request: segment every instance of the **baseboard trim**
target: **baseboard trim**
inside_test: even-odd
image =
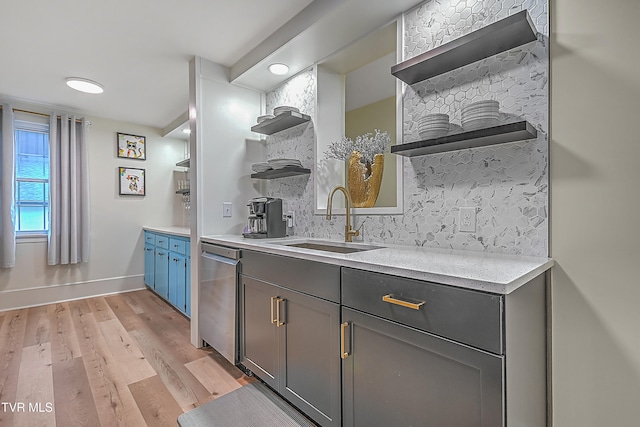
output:
[[[133,275],[135,276],[117,277],[55,285],[13,290],[0,291],[0,312],[5,311],[32,307],[49,304],[107,295],[145,289],[143,275]]]

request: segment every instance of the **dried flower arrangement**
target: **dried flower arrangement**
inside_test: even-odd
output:
[[[341,140],[331,143],[325,153],[325,159],[335,159],[348,161],[351,155],[355,151],[362,153],[362,163],[369,164],[373,163],[375,155],[384,153],[389,151],[391,141],[386,131],[384,133],[375,128],[375,135],[369,133],[356,137],[355,141],[345,136],[342,137]]]

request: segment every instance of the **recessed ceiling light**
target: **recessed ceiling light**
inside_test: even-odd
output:
[[[87,93],[96,94],[102,93],[104,90],[102,85],[94,81],[82,78],[71,77],[66,79],[66,84],[70,87],[76,90]]]
[[[191,133],[191,129],[190,128],[186,128],[181,131],[186,134],[190,134]]]
[[[269,71],[276,75],[283,75],[288,73],[289,71],[289,67],[285,64],[279,63],[276,63],[269,65],[268,70],[269,68]]]

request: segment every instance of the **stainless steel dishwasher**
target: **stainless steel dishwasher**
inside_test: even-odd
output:
[[[240,250],[203,242],[201,242],[200,285],[198,303],[198,324],[201,338],[233,364],[236,364],[238,357],[237,298],[237,280],[239,268]]]

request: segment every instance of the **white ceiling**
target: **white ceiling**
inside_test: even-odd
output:
[[[186,111],[188,106],[188,62],[194,55],[231,67],[276,30],[310,4],[311,0],[137,0],[80,1],[74,0],[36,1],[14,0],[3,1],[0,22],[0,95],[25,101],[47,104],[90,115],[160,128],[164,128]],[[98,81],[106,87],[103,94],[93,95],[77,92],[65,86],[65,78],[74,76]]]

